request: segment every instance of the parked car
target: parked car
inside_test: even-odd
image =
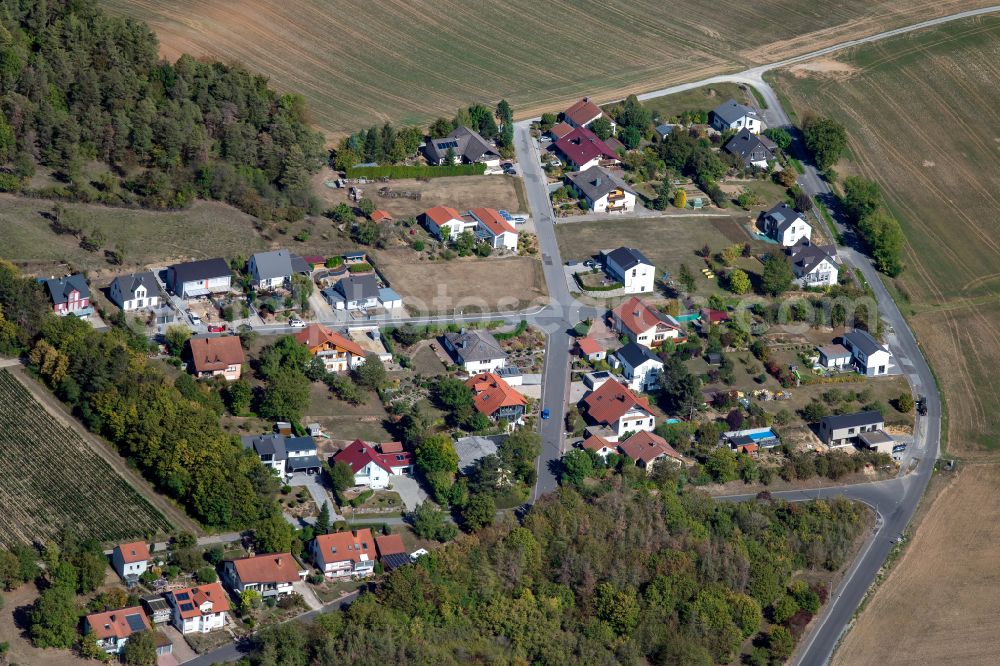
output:
[[[592,260],[587,260],[584,262],[584,266],[588,268],[596,268],[596,262]]]
[[[289,326],[293,328],[305,328],[306,323],[298,318],[289,320]]]
[[[546,408],[542,410],[541,414],[541,418],[544,420],[548,420],[550,417],[550,409]]]
[[[226,327],[220,324],[215,325],[208,325],[208,331],[214,333],[221,333],[225,331]]]
[[[516,216],[513,216],[513,221],[520,224],[526,222],[527,219],[526,216],[520,215]]]
[[[202,321],[198,315],[192,311],[188,311],[188,317],[192,325],[198,326],[202,325]]]

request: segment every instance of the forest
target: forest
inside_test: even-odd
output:
[[[825,586],[809,583],[805,574],[835,570],[846,563],[852,544],[866,526],[865,508],[842,500],[793,504],[765,498],[743,503],[720,503],[679,483],[677,472],[663,464],[650,480],[635,467],[578,489],[569,484],[539,500],[520,524],[513,519],[478,530],[419,559],[415,565],[398,569],[344,611],[320,615],[312,625],[291,623],[262,631],[247,664],[301,666],[319,663],[375,663],[701,664],[728,663],[738,658],[756,665],[783,663],[827,594]]]
[[[310,193],[310,175],[320,169],[326,156],[321,135],[310,129],[304,102],[299,95],[280,95],[268,88],[267,80],[241,68],[182,56],[174,65],[158,59],[156,37],[145,24],[105,14],[94,0],[0,0],[0,167],[0,189],[53,198],[155,208],[181,208],[199,197],[225,201],[261,219],[298,219],[310,212],[318,213],[319,204]],[[56,184],[32,188],[29,181],[38,166],[53,174]]]

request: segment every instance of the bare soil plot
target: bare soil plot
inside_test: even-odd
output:
[[[10,664],[20,664],[24,665],[41,664],[48,666],[82,666],[94,663],[90,660],[77,655],[76,651],[34,648],[23,629],[18,626],[15,616],[29,609],[39,595],[38,589],[33,584],[27,584],[11,592],[0,592],[0,598],[3,602],[0,612],[0,644],[8,645],[8,651],[4,655]]]
[[[160,54],[172,60],[182,53],[240,63],[268,77],[277,89],[305,94],[316,125],[331,135],[393,120],[405,123],[425,122],[475,101],[493,103],[506,97],[519,117],[531,117],[545,110],[560,109],[587,93],[602,101],[798,54],[852,38],[989,3],[993,0],[860,0],[804,5],[798,0],[762,0],[758,2],[687,0],[681,4],[641,0],[473,3],[451,0],[373,3],[367,0],[349,0],[333,4],[320,0],[107,0],[102,4],[112,11],[149,22],[161,41]],[[601,58],[592,58],[593,40],[579,38],[594,33],[594,17],[600,16]]]
[[[541,264],[537,259],[526,257],[510,257],[485,259],[461,258],[448,261],[415,261],[413,251],[406,249],[381,251],[377,253],[378,268],[402,297],[410,313],[444,312],[462,312],[467,313],[522,309],[530,305],[544,303],[546,294]]]
[[[1000,542],[1000,497],[995,490],[1000,484],[1000,465],[971,465],[963,469],[931,506],[899,562],[868,604],[833,659],[833,665],[870,664],[973,664],[994,662],[998,644],[996,619],[1000,613],[1000,580],[997,576],[996,544]]]
[[[303,419],[303,423],[319,423],[323,431],[333,439],[353,441],[358,438],[376,442],[390,441],[392,439],[385,427],[388,415],[377,396],[373,393],[368,394],[366,402],[357,406],[351,405],[336,398],[325,385],[319,382],[313,382],[311,386],[311,401]]]
[[[907,236],[906,271],[892,286],[901,297],[903,311],[912,316],[913,326],[944,388],[949,414],[949,451],[964,456],[997,446],[1000,418],[993,406],[1000,395],[1000,383],[994,370],[1000,358],[1000,309],[995,302],[1000,291],[1000,245],[993,227],[1000,200],[1000,118],[996,100],[996,83],[1000,78],[1000,18],[986,17],[947,24],[927,31],[854,49],[836,58],[851,73],[832,77],[828,73],[800,68],[775,75],[779,90],[790,99],[800,118],[810,111],[832,115],[847,126],[851,159],[845,168],[879,181]]]

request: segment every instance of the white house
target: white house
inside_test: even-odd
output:
[[[891,353],[888,348],[880,343],[865,330],[854,330],[843,335],[843,345],[851,352],[854,364],[859,373],[868,376],[874,376],[887,375],[891,366]]]
[[[283,480],[287,474],[299,473],[316,474],[321,470],[322,466],[317,454],[317,449],[315,441],[312,436],[288,437],[278,433],[255,436],[243,436],[242,441],[245,448],[252,449],[259,458],[262,464],[272,469]]]
[[[430,139],[423,148],[429,163],[440,165],[446,163],[450,151],[453,156],[452,163],[482,163],[488,168],[498,168],[501,161],[501,156],[495,146],[476,132],[464,126],[459,126],[446,137]]]
[[[850,351],[844,346],[837,344],[822,346],[817,348],[818,356],[819,356],[818,365],[830,370],[842,370],[850,366],[853,357]]]
[[[353,275],[353,274],[339,280],[334,286],[323,290],[322,294],[335,310],[351,310],[375,308],[380,306],[378,282],[374,274]]]
[[[581,446],[584,450],[589,450],[593,451],[598,455],[606,459],[608,455],[617,451],[617,444],[610,442],[598,435],[591,433],[582,441]]]
[[[184,634],[197,633],[207,633],[225,626],[226,612],[230,610],[229,597],[219,582],[167,592],[165,596],[172,609],[172,625]]]
[[[767,168],[769,163],[775,159],[775,153],[778,149],[777,145],[766,136],[752,133],[749,129],[745,128],[729,139],[722,149],[729,153],[739,156],[747,167]]]
[[[877,411],[868,411],[849,414],[827,416],[821,419],[819,426],[820,437],[822,441],[832,448],[851,446],[858,442],[862,433],[873,433],[883,430],[885,425],[883,416]]]
[[[611,311],[615,332],[626,335],[629,340],[643,346],[652,348],[660,346],[669,340],[679,344],[686,339],[680,323],[673,317],[651,307],[637,297],[633,296]]]
[[[234,593],[240,594],[248,590],[257,591],[264,598],[285,596],[293,592],[293,584],[306,578],[308,571],[301,568],[291,553],[276,553],[274,554],[265,554],[225,561],[223,565],[223,578]]]
[[[589,128],[594,121],[603,116],[609,121],[612,129],[612,133],[615,133],[617,126],[615,122],[611,117],[606,115],[596,104],[591,101],[587,96],[576,102],[564,111],[562,115],[564,122],[573,127],[585,127]]]
[[[110,655],[120,655],[131,634],[152,629],[143,610],[139,605],[115,610],[87,615],[84,621],[84,634],[95,634],[97,647],[103,650]]]
[[[565,178],[573,188],[586,202],[591,211],[598,213],[624,213],[631,212],[635,209],[637,193],[623,181],[601,166],[592,166],[584,171],[566,173]]]
[[[799,243],[803,238],[808,242],[811,237],[811,227],[805,220],[800,213],[783,201],[762,215],[760,226],[766,235],[783,246],[790,247]]]
[[[358,439],[333,456],[334,463],[343,462],[349,466],[354,474],[354,485],[368,487],[374,489],[383,489],[389,485],[391,476],[411,474],[413,469],[412,455],[403,449],[401,444],[394,442],[377,445]]]
[[[602,252],[605,271],[612,277],[623,284],[625,293],[648,293],[654,291],[655,275],[655,267],[650,260],[646,258],[640,250],[633,248],[621,247],[609,252]]]
[[[470,210],[469,214],[476,222],[476,236],[488,244],[494,249],[504,249],[514,253],[517,253],[518,234],[514,226],[500,215],[495,209],[481,207]]]
[[[113,549],[111,559],[112,567],[125,582],[134,583],[148,568],[150,557],[150,552],[147,544],[143,541],[119,544]]]
[[[655,419],[648,401],[645,397],[639,397],[628,388],[616,380],[609,380],[602,383],[598,388],[586,395],[582,401],[588,419],[602,430],[601,436],[608,441],[617,442],[625,432],[650,431],[655,430]]]
[[[577,127],[559,139],[554,143],[553,148],[565,159],[566,163],[573,166],[575,170],[584,171],[594,166],[612,165],[620,162],[618,156],[607,144],[588,129],[583,127]]]
[[[161,295],[160,288],[152,272],[146,271],[116,277],[112,282],[109,289],[110,299],[124,311],[129,311],[146,308],[158,308],[161,303]]]
[[[456,208],[445,206],[435,206],[424,212],[424,223],[429,232],[439,239],[454,239],[464,231],[474,231],[478,225],[478,221],[470,217],[463,217]]]
[[[471,375],[486,372],[496,372],[506,366],[507,356],[493,336],[487,331],[480,329],[470,329],[456,333],[450,332],[445,334],[443,340],[445,348],[462,368],[466,372]]]
[[[745,128],[754,134],[759,134],[763,129],[763,125],[756,110],[730,99],[717,107],[710,112],[710,122],[713,128],[721,132],[730,129],[739,131]]]
[[[626,385],[633,391],[645,392],[654,390],[660,386],[660,378],[664,365],[657,355],[652,352],[650,348],[633,342],[631,342],[617,350],[612,358],[613,367],[621,369]]]
[[[224,259],[220,258],[209,259],[173,265],[167,268],[167,286],[171,292],[185,299],[217,293],[222,293],[230,291],[232,272]]]
[[[839,276],[839,266],[835,246],[823,246],[813,245],[807,241],[801,241],[789,250],[791,256],[793,273],[795,277],[795,282],[802,287],[825,287],[837,285]]]
[[[258,290],[269,290],[286,287],[290,284],[293,273],[292,254],[286,249],[256,253],[249,258],[247,265],[247,270],[250,276],[252,288]]]
[[[310,544],[310,551],[315,564],[325,576],[332,578],[357,577],[366,577],[372,574],[377,557],[376,545],[370,529],[365,528],[353,532],[347,531],[317,536]]]

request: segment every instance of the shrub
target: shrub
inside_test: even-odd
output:
[[[483,164],[459,164],[457,165],[427,166],[416,165],[412,166],[400,165],[393,166],[353,167],[347,169],[346,177],[350,179],[359,178],[376,179],[386,177],[393,179],[428,178],[475,175],[482,175],[487,167]]]

